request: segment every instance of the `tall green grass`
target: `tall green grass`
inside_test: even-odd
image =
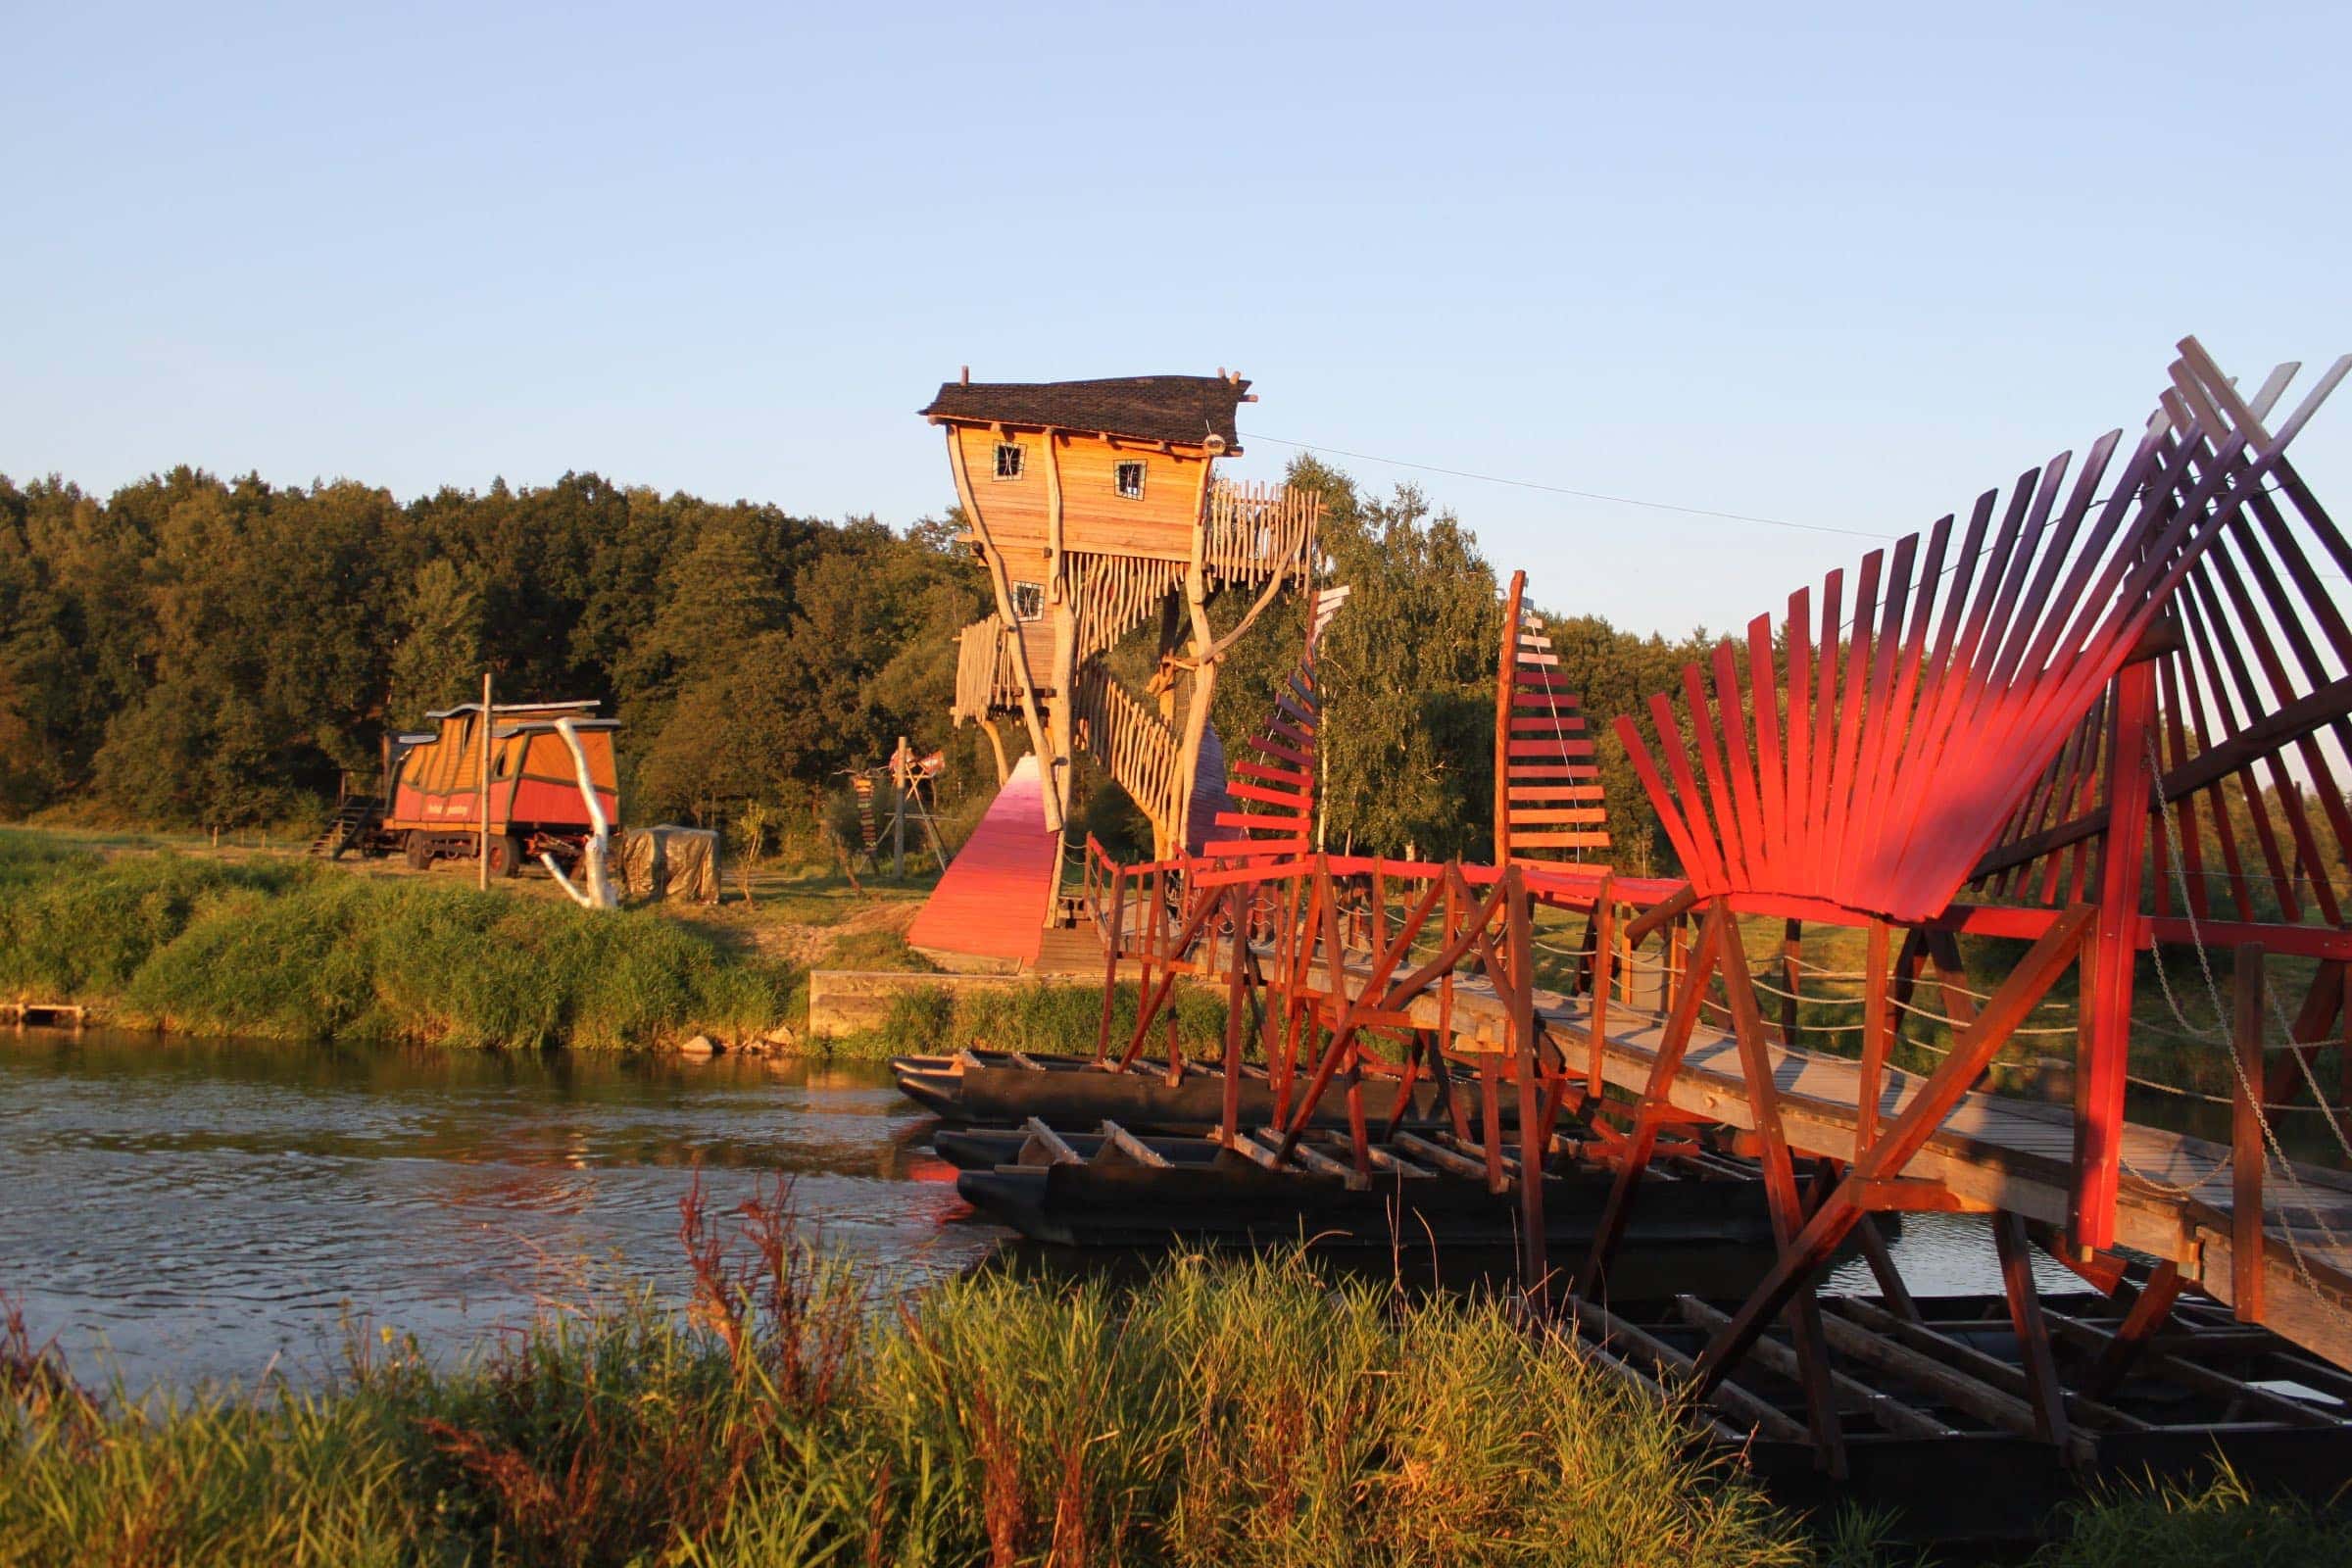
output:
[[[704,932],[651,909],[590,914],[566,905],[424,881],[363,878],[326,867],[282,863],[226,863],[170,854],[107,858],[0,833],[0,992],[95,1004],[114,1021],[207,1034],[249,1034],[289,1039],[414,1040],[462,1047],[639,1047],[698,1031],[740,1036],[786,1020],[797,976],[789,965],[728,951]]]
[[[698,1283],[690,1314],[667,1315],[643,1302],[587,1319],[551,1319],[527,1339],[455,1370],[431,1370],[408,1347],[363,1345],[341,1386],[151,1401],[89,1400],[24,1370],[38,1358],[19,1352],[0,1444],[0,1564],[130,1560],[181,1563],[919,1564],[1799,1564],[1811,1556],[1805,1535],[1736,1472],[1694,1459],[1676,1420],[1562,1347],[1527,1337],[1494,1302],[1405,1305],[1362,1285],[1334,1286],[1298,1259],[1173,1262],[1132,1294],[983,1276],[941,1285],[895,1314],[876,1311],[870,1281],[826,1262],[755,1216],[748,1250],[725,1247],[689,1217]]]

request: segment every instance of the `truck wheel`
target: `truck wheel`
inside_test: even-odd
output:
[[[489,866],[492,874],[501,877],[518,876],[522,855],[520,843],[512,835],[505,835],[492,840],[489,847]]]
[[[418,870],[428,869],[433,858],[430,840],[422,830],[411,830],[406,836],[404,842],[404,858],[411,868]]]

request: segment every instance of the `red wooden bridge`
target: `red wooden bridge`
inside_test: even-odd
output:
[[[1530,1298],[1694,1390],[1731,1426],[1789,1424],[1740,1380],[1783,1372],[1804,1391],[1806,1433],[1829,1467],[1843,1465],[1840,1409],[1858,1406],[1839,1360],[1899,1365],[1987,1420],[2072,1451],[2077,1433],[2134,1424],[2105,1398],[2136,1364],[2230,1383],[2230,1420],[2339,1426],[2313,1402],[2188,1366],[2175,1349],[2191,1325],[2257,1324],[2301,1348],[2295,1378],[2352,1399],[2352,1177],[2287,1146],[2352,1156],[2347,892],[2328,878],[2352,841],[2340,768],[2352,749],[2352,631],[2322,580],[2352,573],[2352,551],[2285,456],[2352,361],[2338,361],[2281,416],[2294,366],[2246,394],[2187,339],[2142,435],[2053,461],[1789,601],[1617,728],[1687,877],[1640,880],[1574,858],[1606,852],[1592,738],[1513,583],[1498,684],[1494,867],[1312,854],[1313,648],[1250,760],[1233,766],[1249,804],[1202,857],[1137,867],[1089,857],[1086,895],[1116,965],[1142,964],[1146,998],[1131,1035],[1098,1043],[1105,1066],[1131,1067],[1164,1023],[1170,1070],[1182,1072],[1169,993],[1179,975],[1227,987],[1225,1145],[1258,1163],[1290,1163],[1325,1096],[1346,1100],[1354,1182],[1436,1158],[1477,1161],[1497,1191],[1519,1190]],[[1667,1149],[1749,1160],[1770,1194],[1781,1257],[1734,1311],[1690,1304],[1695,1354],[1611,1317],[1604,1303],[1615,1245]],[[2018,1356],[1998,1364],[1917,1315],[1873,1216],[1909,1210],[1987,1215]],[[2159,984],[2230,1135],[2204,1139],[2129,1117],[2143,973]],[[1448,1095],[1450,1151],[1366,1125],[1364,1079],[1428,1076],[1443,1056],[1477,1068],[1477,1097]],[[1537,1169],[1568,1156],[1614,1169],[1608,1213],[1588,1256],[1545,1258]],[[2110,1327],[2044,1309],[2028,1265],[2037,1248],[2117,1300]],[[1823,1308],[1817,1288],[1834,1249],[1858,1241],[1886,1304]],[[1238,1088],[1252,1036],[1278,1095],[1273,1127],[1238,1125]],[[2063,1101],[2001,1087],[2021,1054],[2063,1078]],[[1806,944],[1841,930],[1863,958],[1829,975]],[[2337,1083],[2322,1083],[2318,1049],[2343,1038]],[[1891,1431],[1924,1416],[1899,1404],[1867,1406]]]

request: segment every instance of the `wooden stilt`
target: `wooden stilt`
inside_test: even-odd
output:
[[[2263,946],[2250,943],[2236,947],[2233,971],[2233,1045],[2237,1059],[2232,1104],[2231,1287],[2233,1315],[2241,1322],[2259,1323],[2263,1316],[2263,1266],[2267,1248],[2263,1193],[2267,1154],[2260,1110],[2253,1098],[2263,1081],[2263,1008],[2266,965]]]
[[[2031,1267],[2031,1248],[2020,1216],[2005,1210],[1992,1216],[1992,1227],[2012,1327],[2018,1339],[2034,1419],[2035,1437],[2063,1447],[2070,1443],[2068,1419],[2050,1344]]]

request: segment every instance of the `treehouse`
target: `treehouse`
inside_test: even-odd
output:
[[[1203,610],[1225,588],[1272,592],[1309,573],[1320,499],[1275,487],[1231,485],[1214,477],[1217,459],[1240,454],[1235,410],[1250,397],[1246,379],[1223,373],[1213,377],[1165,375],[1050,383],[947,383],[923,414],[943,430],[972,547],[989,572],[997,612],[962,631],[954,716],[983,725],[1006,773],[1000,721],[1021,722],[1044,765],[1043,804],[1048,826],[1057,826],[1070,802],[1070,767],[1079,749],[1093,754],[1150,816],[1163,847],[1192,839],[1189,805],[1202,745],[1217,648]],[[1121,638],[1157,618],[1160,665],[1147,702],[1110,680],[1102,659]],[[1177,726],[1181,687],[1188,723]]]
[[[981,725],[995,753],[1002,794],[909,935],[917,945],[1034,960],[1040,929],[1054,919],[1060,830],[1069,810],[1076,756],[1090,754],[1148,815],[1159,853],[1199,846],[1226,800],[1221,748],[1207,721],[1220,660],[1261,609],[1286,587],[1307,583],[1315,566],[1320,498],[1280,487],[1230,484],[1215,477],[1217,459],[1241,454],[1235,416],[1250,383],[1237,375],[1163,375],[1045,383],[973,383],[967,373],[942,387],[922,415],[942,429],[970,545],[987,573],[995,612],[961,630],[953,718]],[[1147,690],[1138,696],[1111,677],[1105,657],[1130,634],[1157,622],[1157,660]],[[1228,589],[1252,596],[1220,635],[1210,621],[1209,605]],[[1024,729],[1033,759],[1010,764],[1004,724]]]

